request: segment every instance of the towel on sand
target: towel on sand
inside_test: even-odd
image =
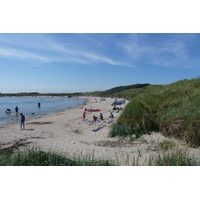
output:
[[[108,125],[104,125],[102,126],[97,128],[92,130],[92,131],[96,132],[103,128],[107,126]]]
[[[115,119],[113,119],[107,122],[109,124],[115,121]]]

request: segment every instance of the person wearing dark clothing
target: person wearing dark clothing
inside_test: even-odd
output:
[[[102,113],[100,113],[100,118],[99,116],[100,120],[104,120],[103,117]]]
[[[19,109],[18,110],[18,106],[16,106],[15,109],[16,113],[17,113]]]
[[[114,118],[113,112],[112,114],[111,112],[109,118],[112,119]]]
[[[20,114],[21,116],[20,126],[21,130],[25,130],[25,117],[22,113]]]

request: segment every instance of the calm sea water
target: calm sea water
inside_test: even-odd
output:
[[[56,112],[65,110],[84,104],[85,99],[71,98],[51,97],[0,97],[0,124],[5,124],[18,121],[20,120],[20,113],[22,113],[25,115],[26,119],[31,118],[37,117],[41,116],[45,114],[55,113]],[[11,113],[5,113],[6,109],[11,109]],[[15,112],[15,108],[17,105],[19,109],[18,113]],[[38,108],[38,102],[42,103],[41,104],[40,108]]]

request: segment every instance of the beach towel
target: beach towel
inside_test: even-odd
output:
[[[113,120],[108,121],[108,125],[109,124],[115,121],[115,119],[111,119]]]
[[[92,130],[92,131],[96,132],[107,126],[108,125],[104,125],[102,126],[97,128]]]

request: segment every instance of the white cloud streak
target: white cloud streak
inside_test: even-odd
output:
[[[77,47],[73,47],[69,45],[57,43],[50,39],[38,34],[24,34],[20,35],[18,34],[14,36],[9,34],[9,38],[4,36],[0,37],[0,41],[4,44],[0,49],[0,57],[24,59],[24,60],[29,59],[41,62],[71,62],[85,64],[103,63],[111,65],[116,65],[133,67],[129,64],[124,62],[118,61],[106,56],[87,51],[88,50],[82,51]]]
[[[139,38],[137,35],[133,35],[133,37],[129,38],[129,40],[123,42],[117,45],[120,47],[128,54],[130,59],[135,63],[142,61],[144,65],[145,64],[149,64],[158,66],[163,67],[171,67],[188,68],[192,67],[193,68],[199,68],[200,63],[200,59],[198,61],[190,56],[190,50],[188,46],[188,41],[192,42],[194,42],[190,40],[196,39],[191,35],[187,35],[185,36],[180,34],[174,35],[170,37],[165,40],[163,38],[158,44],[158,42],[154,44],[147,40],[149,39],[141,36],[143,35],[141,33]]]
[[[118,58],[114,60],[110,54],[102,52],[93,51],[91,49],[87,49],[71,42],[67,43],[61,43],[53,39],[53,36],[42,34],[0,34],[0,44],[2,44],[0,48],[0,57],[7,58],[12,58],[30,61],[28,60],[35,61],[39,63],[48,63],[57,62],[68,63],[68,62],[88,65],[101,64],[106,64],[114,66],[123,66],[135,68],[141,67],[141,62],[144,67],[147,64],[163,67],[199,68],[200,62],[198,58],[192,58],[189,52],[188,46],[188,41],[196,39],[196,36],[191,34],[189,35],[175,34],[171,35],[165,39],[156,40],[156,43],[152,42],[146,34],[127,34],[123,39],[117,40],[112,40],[112,46],[110,50],[112,52],[112,48],[116,48],[119,53],[123,54],[123,59]],[[86,34],[84,39],[89,38],[88,40],[100,48],[99,46],[103,46],[103,42],[109,39],[105,37],[103,41],[100,41],[96,38]],[[108,36],[111,38],[111,35]]]

